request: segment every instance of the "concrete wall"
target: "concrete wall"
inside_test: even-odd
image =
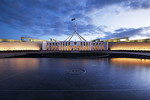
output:
[[[42,48],[42,42],[0,42],[0,51],[13,50],[41,50]]]
[[[0,39],[0,42],[21,42],[21,40],[17,40],[9,39]]]
[[[113,50],[143,50],[150,51],[150,43],[146,42],[108,42],[108,49]]]
[[[42,42],[42,50],[47,50],[47,42]]]

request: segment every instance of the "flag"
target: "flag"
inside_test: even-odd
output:
[[[74,21],[76,19],[74,18],[71,20]]]

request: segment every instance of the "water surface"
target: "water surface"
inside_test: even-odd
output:
[[[150,96],[150,59],[122,58],[108,58],[86,59],[76,59],[66,58],[68,59],[60,58],[9,58],[7,59],[0,59],[0,98],[7,99],[29,100],[36,99],[34,100],[53,99],[60,99],[64,100],[69,99],[77,100],[81,99],[92,100],[97,100],[101,99],[108,100],[124,99],[125,100],[130,99],[145,100],[145,99],[149,100]],[[73,69],[84,69],[87,73],[73,74],[67,73]]]

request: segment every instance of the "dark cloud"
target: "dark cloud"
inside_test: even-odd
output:
[[[146,9],[150,8],[150,0],[87,0],[86,5],[86,10],[87,12],[91,12],[96,9],[98,10],[99,9],[113,5],[116,5],[121,6],[127,8],[125,7],[132,9],[136,9],[134,10],[139,9]]]
[[[96,9],[100,9],[104,7],[110,6],[110,5],[122,3],[122,2],[126,0],[87,0],[86,5],[86,10],[87,12],[91,12]]]
[[[104,38],[103,39],[103,40],[107,39],[116,38],[128,37],[133,38],[137,36],[141,37],[145,36],[150,37],[150,26],[148,27],[134,28],[122,28],[118,29],[113,32],[106,32],[104,33],[108,35]]]
[[[125,6],[130,7],[132,9],[146,9],[150,8],[150,1],[148,0],[132,0],[134,1],[130,1],[125,4]]]
[[[92,21],[91,17],[87,16],[87,14],[95,9],[100,9],[113,5],[119,5],[124,7],[128,7],[132,9],[147,9],[150,7],[150,3],[149,0],[85,0],[81,1],[77,0],[0,0],[0,13],[1,11],[0,17],[0,21],[9,25],[14,28],[22,31],[22,32],[30,34],[39,36],[40,35],[58,35],[65,34],[67,35],[72,34],[74,27],[73,28],[73,24],[70,19],[76,17],[74,18],[81,19],[77,21],[78,27],[78,32],[82,34],[85,33],[97,34],[98,33],[104,32],[104,27],[100,26],[96,26],[92,24],[91,25]],[[118,30],[118,32],[125,32],[122,30]],[[125,29],[124,29],[124,30],[128,31]]]

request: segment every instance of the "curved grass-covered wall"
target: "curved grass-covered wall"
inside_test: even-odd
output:
[[[19,50],[41,50],[42,48],[42,42],[0,42],[0,51],[6,51]]]
[[[148,42],[108,42],[108,49],[111,50],[134,50],[137,51],[135,50],[144,51],[150,51],[150,43]]]

